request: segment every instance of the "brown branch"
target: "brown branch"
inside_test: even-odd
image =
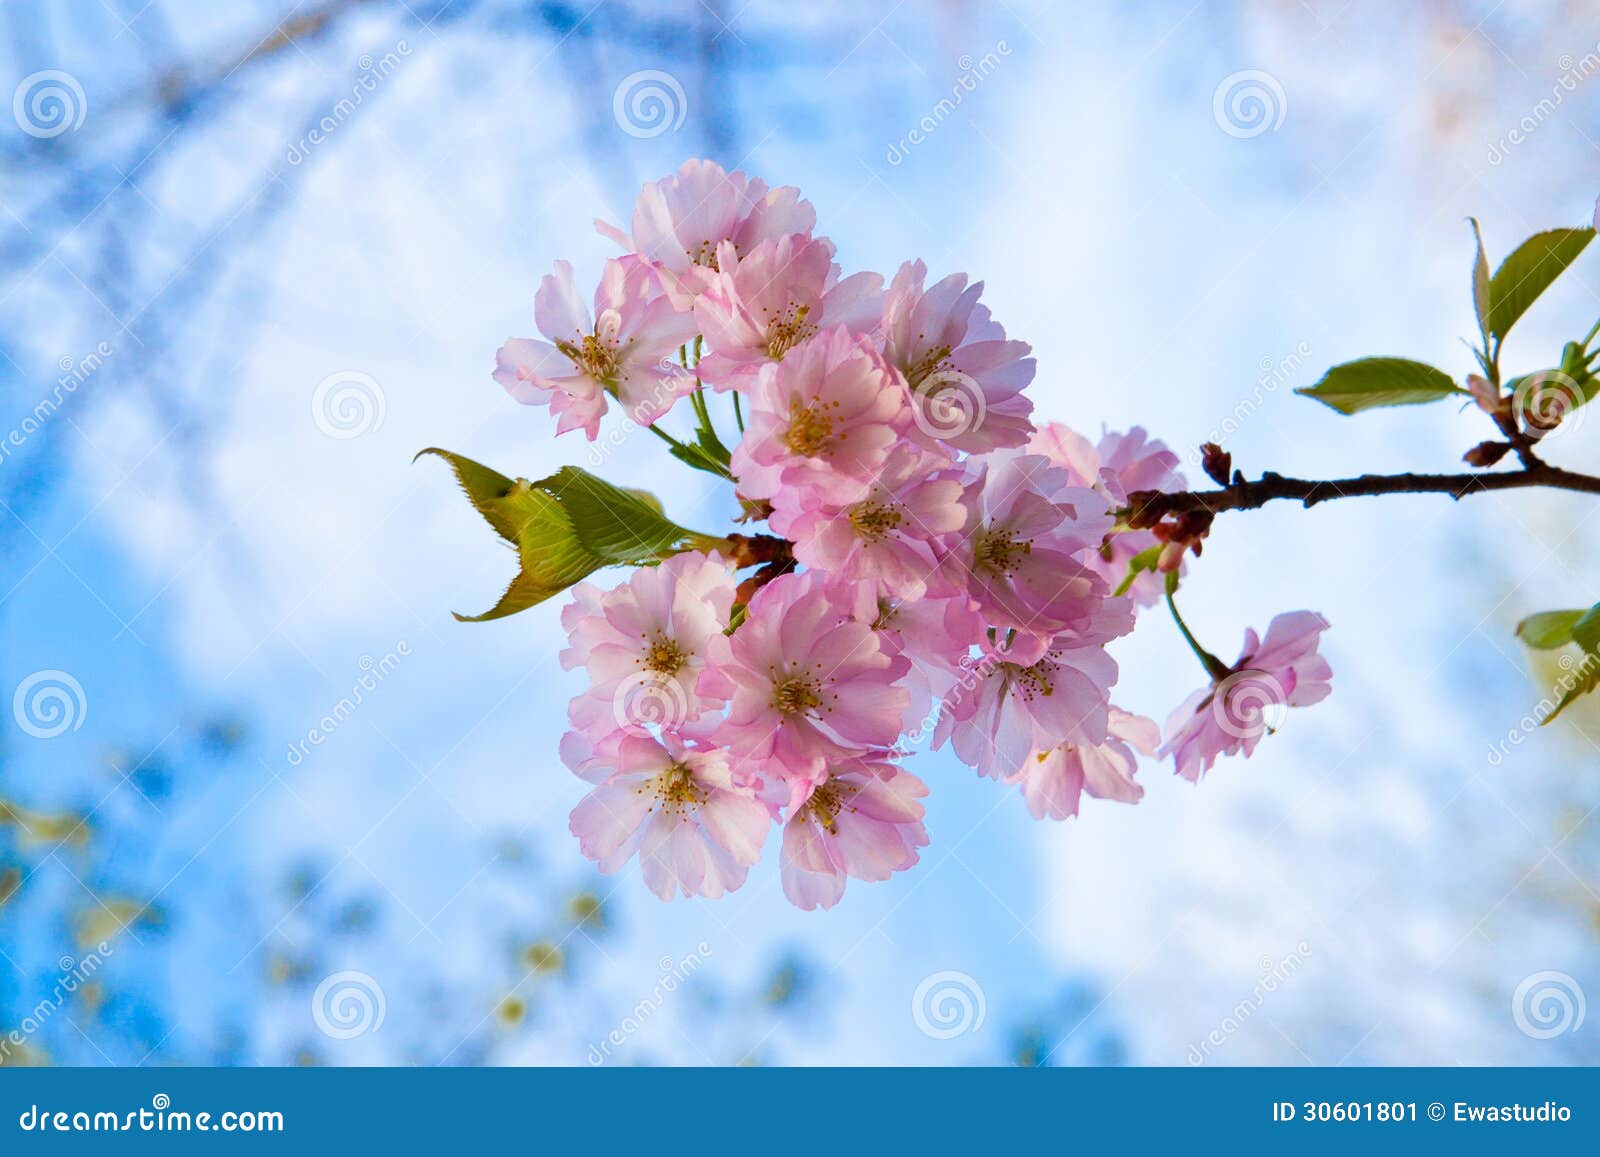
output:
[[[1600,495],[1600,477],[1573,472],[1541,463],[1511,472],[1488,473],[1363,475],[1345,479],[1316,481],[1285,477],[1268,471],[1255,481],[1246,481],[1238,474],[1233,483],[1217,491],[1166,493],[1145,490],[1129,494],[1129,523],[1137,527],[1150,527],[1166,516],[1202,512],[1213,514],[1225,511],[1257,509],[1274,500],[1293,499],[1308,507],[1334,499],[1367,496],[1437,493],[1459,499],[1478,492],[1543,487]]]

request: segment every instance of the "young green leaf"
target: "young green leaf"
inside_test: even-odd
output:
[[[1528,239],[1506,258],[1489,281],[1488,328],[1495,337],[1503,340],[1513,325],[1567,267],[1575,261],[1595,235],[1593,227],[1557,229],[1539,233]]]
[[[454,615],[459,621],[486,621],[523,610],[564,591],[605,565],[649,564],[688,546],[698,536],[665,518],[655,497],[616,487],[576,467],[567,467],[540,481],[514,480],[462,456],[431,447],[418,454],[433,454],[447,460],[474,507],[502,537],[516,546],[521,568],[499,601],[488,611],[476,616]]]
[[[1546,725],[1553,721],[1575,700],[1595,690],[1600,684],[1600,658],[1588,653],[1575,672],[1564,675],[1559,685],[1565,684],[1565,691],[1552,712],[1541,721],[1540,726]]]
[[[1487,348],[1489,329],[1489,309],[1490,275],[1479,223],[1475,218],[1469,218],[1476,241],[1476,252],[1473,277],[1473,298],[1476,318],[1485,348]]]
[[[1592,655],[1600,652],[1600,603],[1586,611],[1571,626],[1571,639]]]
[[[1296,393],[1316,399],[1343,414],[1350,415],[1369,408],[1427,403],[1457,394],[1464,394],[1443,371],[1423,363],[1397,357],[1372,357],[1333,366],[1315,386],[1297,389]]]
[[[1156,570],[1163,544],[1158,543],[1130,557],[1128,572],[1113,594],[1118,597],[1125,595],[1140,574]]]
[[[1580,609],[1539,612],[1522,620],[1516,627],[1516,636],[1523,644],[1533,649],[1546,650],[1559,648],[1573,641],[1573,626],[1588,613]]]

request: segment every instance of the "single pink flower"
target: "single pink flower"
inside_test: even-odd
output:
[[[688,747],[672,737],[624,736],[616,746],[616,771],[586,795],[571,813],[569,828],[579,840],[582,853],[608,875],[616,872],[637,853],[646,885],[665,901],[678,893],[716,898],[740,886],[758,856],[772,821],[771,811],[748,790],[734,785],[724,751]]]
[[[885,297],[882,319],[885,356],[912,398],[917,432],[929,441],[973,453],[1024,445],[1034,430],[1029,418],[1033,405],[1024,392],[1037,367],[1026,342],[1010,341],[979,300],[983,283],[967,284],[966,274],[953,274],[925,289],[926,265],[920,261],[902,264]]]
[[[784,892],[791,902],[803,909],[830,908],[842,897],[848,876],[867,881],[881,881],[918,863],[918,848],[928,845],[920,800],[928,793],[923,781],[886,761],[874,760],[831,765],[821,782],[794,782],[782,842],[781,876]]]
[[[1087,632],[1062,634],[1050,639],[1021,633],[1007,643],[990,644],[945,697],[932,744],[936,750],[948,739],[959,757],[985,777],[1002,778],[1020,770],[1031,753],[1048,750],[1063,743],[1098,744],[1105,741],[1109,724],[1109,696],[1118,674],[1117,664],[1105,649],[1110,640],[1132,628],[1131,615],[1107,614]],[[1108,604],[1125,604],[1127,600],[1107,600]]]
[[[870,624],[887,654],[907,658],[910,666],[902,680],[909,699],[901,721],[906,743],[914,745],[931,735],[938,719],[935,708],[967,668],[972,648],[984,641],[984,625],[971,600],[961,593],[952,597],[905,597],[880,588],[877,584],[848,582],[830,575],[828,587],[838,606],[849,607],[851,618]]]
[[[1018,784],[1033,817],[1061,820],[1078,814],[1081,795],[1135,804],[1143,795],[1143,788],[1134,781],[1138,754],[1154,755],[1161,738],[1159,726],[1152,720],[1125,712],[1113,706],[1109,711],[1107,738],[1098,744],[1068,742],[1029,754],[1018,770],[1005,777],[1005,782]]]
[[[679,310],[690,310],[695,295],[705,290],[716,271],[718,249],[726,242],[736,255],[748,252],[763,242],[794,234],[810,234],[815,226],[815,210],[791,185],[770,190],[763,180],[750,178],[740,171],[730,173],[712,161],[689,159],[675,174],[643,186],[633,213],[631,238],[616,226],[596,220],[597,231],[652,264],[665,291]]]
[[[594,441],[609,397],[614,398],[637,424],[652,425],[678,399],[695,389],[695,377],[676,362],[677,350],[696,333],[692,317],[676,311],[669,300],[661,295],[649,267],[637,259],[609,259],[596,292],[593,318],[576,291],[570,263],[556,261],[554,274],[545,276],[535,297],[535,323],[548,341],[512,337],[499,349],[494,377],[519,403],[549,406],[558,419],[557,434],[580,428]]]
[[[730,242],[718,251],[718,271],[694,304],[694,316],[710,350],[695,367],[697,375],[720,390],[748,384],[762,367],[783,359],[790,351],[828,328],[840,326],[860,335],[876,327],[882,308],[882,277],[876,273],[860,272],[841,280],[831,241],[799,234],[763,242],[737,258]]]
[[[1321,614],[1301,611],[1274,616],[1263,641],[1253,629],[1247,629],[1241,656],[1228,674],[1190,696],[1168,719],[1165,741],[1157,755],[1174,755],[1177,774],[1197,782],[1220,755],[1252,754],[1263,733],[1275,730],[1287,708],[1316,704],[1330,694],[1331,666],[1318,652],[1320,633],[1329,627]]]
[[[655,567],[639,567],[627,581],[602,594],[587,582],[574,588],[572,602],[563,612],[562,621],[572,643],[560,656],[565,669],[587,668],[591,688],[573,700],[568,710],[572,726],[596,743],[615,730],[643,736],[653,728],[676,730],[721,706],[721,701],[706,698],[696,690],[696,682],[706,663],[708,641],[722,635],[730,616],[736,586],[722,559],[692,551],[673,556]]]
[[[1123,507],[1129,493],[1144,490],[1179,492],[1187,486],[1178,468],[1178,456],[1138,426],[1124,432],[1105,432],[1097,445],[1059,422],[1040,427],[1028,446],[1029,453],[1041,454],[1068,471],[1076,485],[1092,487],[1105,496],[1110,507]],[[1115,589],[1127,577],[1130,559],[1159,542],[1150,530],[1132,530],[1113,533],[1099,550],[1085,554],[1085,563]],[[1146,570],[1136,577],[1128,592],[1140,606],[1150,606],[1161,598],[1165,575]]]
[[[783,489],[804,488],[814,501],[843,505],[863,499],[880,473],[907,420],[904,401],[875,350],[840,326],[815,337],[760,374],[753,391],[746,435],[733,453],[731,463],[741,493],[751,498],[774,498]]]
[[[714,734],[715,741],[731,750],[735,771],[751,777],[770,771],[789,779],[820,779],[826,764],[894,745],[909,695],[902,683],[909,661],[887,654],[870,625],[850,619],[830,599],[822,572],[782,575],[763,587],[750,602],[747,616],[733,635],[711,640],[711,663],[697,684],[702,695],[730,699],[728,716]]]
[[[968,589],[991,625],[1045,634],[1081,621],[1095,613],[1110,588],[1084,561],[1089,554],[1097,551],[1114,524],[1105,498],[1090,488],[1073,485],[1070,473],[1041,455],[1000,451],[968,460],[968,513],[958,565],[967,572]]]
[[[905,442],[892,452],[862,498],[845,506],[826,504],[813,489],[780,489],[773,497],[772,529],[793,541],[795,558],[804,566],[825,570],[842,581],[863,583],[906,599],[922,598],[931,589],[938,594],[954,594],[958,588],[944,572],[949,539],[966,524],[961,474],[944,459]]]

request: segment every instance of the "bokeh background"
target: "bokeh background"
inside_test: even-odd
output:
[[[1093,805],[1068,824],[1034,823],[1014,792],[924,751],[932,842],[919,868],[810,915],[783,902],[773,855],[727,900],[658,904],[636,878],[594,876],[564,828],[582,787],[554,754],[576,679],[559,670],[559,602],[492,625],[455,624],[499,595],[512,563],[422,446],[441,445],[528,478],[595,460],[489,381],[494,349],[529,328],[536,279],[563,256],[591,281],[609,250],[589,222],[626,219],[638,186],[698,154],[804,190],[847,267],[891,271],[908,256],[985,279],[994,313],[1038,352],[1037,410],[1088,431],[1142,422],[1181,451],[1220,436],[1240,467],[1320,476],[1451,465],[1490,430],[1448,405],[1343,418],[1290,393],[1348,357],[1400,353],[1466,372],[1472,214],[1495,260],[1536,229],[1588,222],[1600,184],[1600,15],[1577,0],[1115,4],[683,2],[8,0],[0,14],[0,88],[18,93],[0,134],[0,724],[0,1021],[9,1063],[1568,1064],[1600,1061],[1600,1012],[1578,1013],[1600,986],[1600,717],[1581,710],[1540,731],[1526,719],[1559,669],[1531,664],[1510,635],[1522,614],[1596,600],[1597,504],[1580,496],[1416,497],[1224,516],[1186,588],[1190,623],[1219,652],[1283,609],[1326,613],[1336,694],[1194,789],[1151,764],[1141,806]],[[1520,324],[1506,355],[1517,372],[1547,365],[1600,307],[1600,259],[1589,253]],[[1156,617],[1120,650],[1122,703],[1161,718],[1201,677],[1175,634]],[[714,523],[730,505],[645,440],[623,439],[598,469],[657,492],[684,522]],[[1572,422],[1548,457],[1593,471],[1600,423]],[[22,725],[12,695],[61,688],[55,723]],[[360,708],[295,752],[363,677]]]

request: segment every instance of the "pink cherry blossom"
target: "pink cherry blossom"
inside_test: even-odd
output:
[[[925,289],[926,265],[920,261],[903,263],[885,296],[882,320],[885,356],[915,400],[918,431],[927,438],[973,454],[1025,444],[1032,433],[1032,403],[1023,392],[1034,376],[1036,365],[1027,342],[1006,340],[1005,332],[979,301],[983,283],[967,284],[966,274],[953,274]]]
[[[643,186],[634,210],[631,237],[615,226],[596,220],[597,231],[653,265],[664,289],[678,309],[687,311],[715,274],[719,247],[729,243],[735,255],[746,253],[763,242],[795,234],[810,234],[816,225],[814,209],[792,185],[770,190],[763,180],[749,178],[741,171],[729,173],[713,161],[690,159],[675,174]]]
[[[781,875],[784,892],[793,904],[807,910],[832,907],[842,896],[848,876],[867,881],[881,881],[917,863],[918,849],[928,844],[920,800],[928,793],[923,781],[886,761],[858,761],[829,767],[826,777],[819,782],[794,781],[782,843]]]
[[[910,665],[906,659],[886,653],[872,627],[843,615],[825,588],[826,575],[815,571],[780,576],[762,588],[750,604],[746,618],[733,635],[711,640],[711,663],[698,684],[701,694],[730,699],[728,717],[715,733],[715,741],[730,748],[736,772],[753,775],[769,770],[793,779],[820,779],[826,765],[894,744],[909,695],[901,681]]]
[[[1069,471],[1075,484],[1095,488],[1114,508],[1126,505],[1128,493],[1141,490],[1182,491],[1187,485],[1177,467],[1179,458],[1160,441],[1151,438],[1140,426],[1125,432],[1105,432],[1097,445],[1059,422],[1041,426],[1027,447],[1030,453],[1042,454]],[[1116,589],[1127,576],[1131,558],[1160,542],[1149,529],[1114,533],[1099,550],[1085,555],[1086,564]],[[1147,570],[1136,577],[1127,591],[1141,607],[1160,600],[1165,575]]]
[[[790,351],[826,329],[840,325],[854,333],[867,333],[877,325],[882,307],[882,277],[875,273],[859,273],[840,280],[832,242],[800,234],[761,243],[737,258],[730,242],[717,251],[719,269],[695,303],[693,313],[711,351],[695,366],[697,375],[720,390],[748,384],[762,367],[784,358]]]
[[[563,611],[563,624],[573,644],[561,653],[565,668],[586,667],[591,687],[572,701],[568,715],[573,726],[595,743],[618,729],[635,735],[648,734],[649,728],[678,729],[722,704],[697,692],[695,684],[706,663],[707,645],[712,638],[720,637],[729,620],[735,589],[728,566],[718,557],[686,551],[654,567],[639,568],[628,581],[603,594],[587,582],[574,589],[574,601]]]
[[[1127,600],[1108,600],[1106,609],[1089,631],[1048,637],[1019,634],[1009,641],[990,644],[946,696],[932,745],[937,749],[949,739],[957,755],[985,777],[1002,778],[1020,770],[1030,754],[1066,743],[1103,744],[1108,733],[1110,690],[1118,676],[1117,664],[1105,649],[1106,643],[1132,627],[1131,611],[1119,615]]]
[[[678,893],[716,898],[740,886],[758,856],[772,821],[771,811],[749,790],[735,786],[724,751],[688,747],[672,737],[623,736],[615,749],[616,769],[576,805],[568,822],[583,854],[608,875],[616,872],[637,853],[646,885],[665,901]]]
[[[576,292],[569,263],[556,261],[554,274],[545,276],[535,297],[535,323],[548,341],[512,337],[499,349],[494,377],[517,401],[531,405],[548,405],[558,418],[557,434],[580,428],[594,441],[609,397],[614,398],[637,424],[652,425],[679,398],[696,388],[694,376],[675,363],[678,348],[695,335],[693,319],[679,312],[660,293],[649,267],[637,259],[608,260],[596,295],[593,317]]]
[[[1331,666],[1317,651],[1321,632],[1329,628],[1326,618],[1309,610],[1277,615],[1270,623],[1264,641],[1248,628],[1240,657],[1227,674],[1190,696],[1169,718],[1159,756],[1173,755],[1178,775],[1197,782],[1220,755],[1252,754],[1262,735],[1276,728],[1286,708],[1313,705],[1330,694]]]
[[[745,436],[733,453],[731,464],[742,494],[751,498],[772,498],[785,488],[805,488],[816,502],[846,505],[865,497],[908,421],[904,401],[878,354],[864,341],[840,326],[815,337],[760,374],[751,397],[750,418]]]
[[[862,498],[844,507],[824,503],[814,489],[780,489],[773,497],[774,512],[769,521],[775,531],[793,541],[795,557],[805,566],[826,570],[838,579],[894,592],[901,598],[920,599],[932,588],[939,594],[953,594],[956,590],[946,572],[947,540],[965,525],[964,489],[959,473],[946,460],[904,443],[892,452]]]
[[[967,572],[969,591],[991,625],[1043,633],[1072,624],[1093,613],[1111,587],[1085,564],[1087,555],[1098,550],[1114,523],[1104,497],[1087,487],[1073,485],[1070,473],[1043,456],[1011,451],[1000,451],[968,461],[968,519],[961,536],[960,566]]]
[[[1029,753],[1018,770],[1005,777],[1005,782],[1018,784],[1033,817],[1061,820],[1078,814],[1081,794],[1133,804],[1143,796],[1143,788],[1134,781],[1138,754],[1153,755],[1161,739],[1159,726],[1152,720],[1126,712],[1113,706],[1109,711],[1107,738],[1101,743],[1064,742],[1048,749]]]

